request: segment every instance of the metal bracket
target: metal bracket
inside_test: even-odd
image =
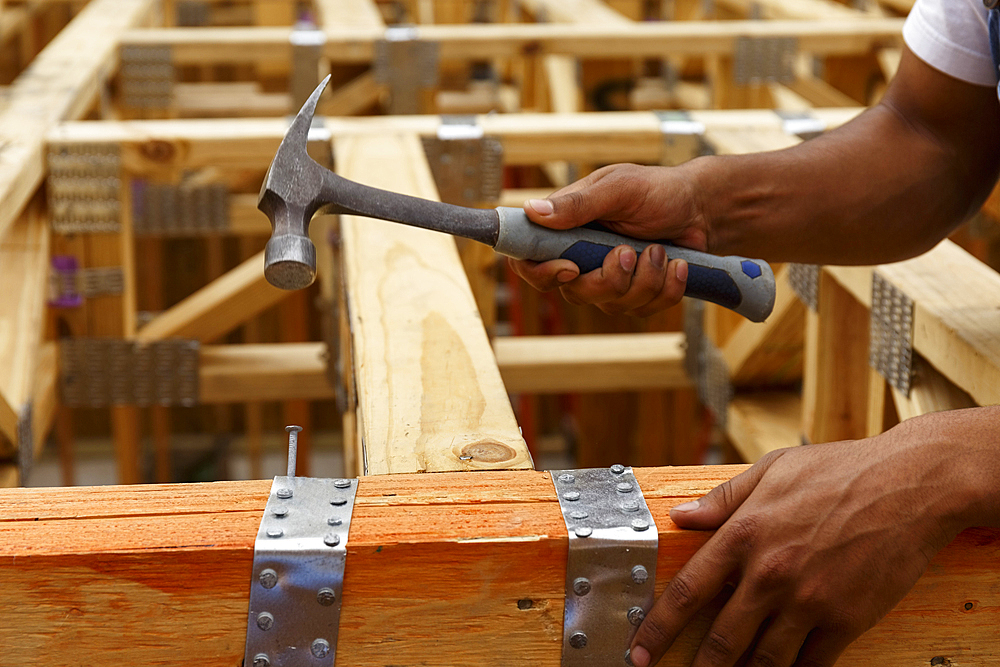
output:
[[[248,621],[244,665],[258,667],[297,665],[332,667],[335,663],[349,530],[358,484],[358,480],[301,478],[295,476],[295,444],[299,427],[290,427],[288,475],[275,477],[256,539],[250,590]]]
[[[117,144],[51,144],[48,154],[48,170],[47,190],[52,229],[57,233],[63,234],[108,232],[115,233],[120,231],[121,161]]]
[[[412,26],[387,28],[382,39],[375,43],[374,71],[376,82],[388,85],[390,92],[390,102],[388,112],[392,114],[414,114],[420,112],[420,94],[422,90],[437,85],[438,79],[439,45],[435,42],[420,40],[417,28]]]
[[[895,388],[908,397],[913,377],[912,351],[914,307],[914,301],[874,270],[873,274],[870,331],[870,366],[877,371]]]
[[[818,311],[819,285],[819,277],[821,269],[819,265],[802,264],[790,263],[789,268],[789,279],[792,289],[801,301],[807,305],[814,312]]]
[[[813,138],[820,135],[826,131],[827,127],[827,123],[823,120],[815,116],[809,111],[794,111],[776,110],[775,112],[782,120],[782,129],[786,134],[797,136],[805,140]]]
[[[60,343],[61,370],[61,390],[63,403],[70,407],[102,407],[114,404],[181,406],[189,407],[199,403],[199,342],[190,340],[169,340],[143,344],[119,339],[103,338],[67,338]]]
[[[677,165],[699,156],[709,155],[714,152],[705,140],[704,136],[706,129],[704,124],[693,120],[688,111],[654,111],[660,123],[660,130],[663,137],[663,152],[660,164],[667,165]]]
[[[795,80],[794,64],[798,49],[798,40],[794,37],[768,37],[758,38],[746,36],[736,37],[733,59],[733,76],[735,85],[746,85],[770,82],[790,83]]]
[[[503,149],[497,137],[484,135],[482,128],[476,124],[475,116],[447,116],[442,116],[436,137],[422,137],[422,143],[442,201],[454,204],[470,206],[494,202],[499,199],[502,183]]]
[[[168,45],[156,45],[140,46],[122,46],[120,53],[120,79],[121,101],[123,106],[141,109],[168,109],[173,101],[173,86],[175,74],[172,58],[172,48]]]
[[[712,413],[716,423],[721,428],[725,428],[728,414],[728,407],[734,395],[734,389],[730,378],[728,366],[722,353],[704,333],[704,302],[686,298],[684,328],[686,339],[685,368],[696,387],[699,400]]]
[[[552,478],[569,535],[562,659],[562,667],[630,664],[628,649],[635,631],[653,604],[659,534],[631,468],[615,464],[611,468],[551,471]]]
[[[138,235],[186,236],[224,233],[230,226],[230,194],[226,183],[191,184],[187,183],[175,184],[150,183],[142,181],[134,181],[132,191],[134,233]]]
[[[29,401],[25,404],[20,413],[17,424],[17,442],[19,485],[26,486],[33,466],[34,458],[33,402]]]
[[[124,272],[122,267],[110,267],[78,268],[78,259],[71,255],[56,255],[51,258],[49,278],[49,291],[48,304],[54,307],[69,308],[81,306],[85,298],[119,295],[124,292]]]
[[[176,25],[180,27],[192,27],[208,25],[211,12],[210,4],[204,0],[180,0],[176,5],[175,9],[176,17]]]

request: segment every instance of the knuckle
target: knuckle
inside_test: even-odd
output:
[[[667,646],[671,643],[672,639],[665,628],[666,624],[659,611],[659,607],[654,607],[650,614],[647,615],[640,628],[639,634],[641,634],[641,643],[648,649],[661,649]]]
[[[758,648],[754,653],[747,666],[748,667],[778,667],[784,664],[778,656],[766,648]]]
[[[756,565],[754,572],[755,584],[764,589],[781,588],[787,586],[793,579],[793,557],[789,554],[782,552],[768,554],[762,557]]]
[[[678,573],[671,581],[666,590],[665,596],[672,607],[683,612],[692,612],[698,609],[701,596],[696,587],[684,573]]]
[[[730,519],[724,526],[723,538],[731,548],[740,548],[748,550],[753,546],[756,540],[759,528],[757,520],[751,516],[742,516]]]
[[[725,635],[715,630],[711,630],[705,637],[702,642],[701,649],[708,657],[715,661],[725,661],[739,656],[741,652],[737,648],[734,641]]]

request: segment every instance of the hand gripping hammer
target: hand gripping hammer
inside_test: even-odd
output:
[[[316,254],[307,229],[313,215],[320,212],[360,215],[447,233],[487,244],[500,253],[518,259],[541,261],[562,258],[575,262],[584,273],[601,267],[605,255],[618,245],[630,245],[639,253],[652,242],[666,245],[668,257],[686,259],[689,269],[685,295],[719,304],[760,323],[772,312],[775,298],[774,274],[766,262],[734,256],[722,257],[672,245],[669,241],[639,240],[610,232],[597,221],[572,230],[552,230],[530,222],[521,208],[472,209],[395,193],[352,182],[319,165],[307,155],[307,137],[319,97],[329,80],[328,76],[314,91],[294,119],[271,164],[259,194],[258,206],[271,220],[273,231],[265,251],[265,277],[273,286],[290,290],[305,288],[315,280]]]

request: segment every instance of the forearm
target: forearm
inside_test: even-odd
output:
[[[931,248],[959,223],[977,211],[998,177],[996,92],[956,82],[910,56],[886,101],[843,127],[788,150],[753,155],[709,157],[689,163],[712,253],[757,256],[773,261],[842,264],[868,264],[890,262],[913,256]],[[949,115],[933,107],[945,105],[950,99],[958,110]]]

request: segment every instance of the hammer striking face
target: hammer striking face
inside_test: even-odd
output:
[[[270,219],[273,231],[265,251],[265,276],[270,284],[283,289],[301,289],[312,283],[316,274],[316,251],[308,236],[308,225],[313,215],[320,212],[360,215],[452,234],[490,245],[499,253],[519,259],[543,261],[564,257],[579,265],[582,274],[600,267],[606,254],[619,245],[631,245],[639,254],[651,243],[666,244],[668,257],[687,260],[689,267],[686,295],[720,304],[755,321],[764,321],[774,307],[775,287],[773,272],[766,262],[733,256],[721,257],[672,245],[669,241],[636,239],[612,233],[596,222],[572,230],[553,230],[531,223],[521,209],[502,207],[493,210],[467,208],[394,193],[349,181],[316,163],[306,152],[309,130],[319,97],[330,79],[329,75],[314,91],[294,119],[273,160],[260,191],[258,206]]]

